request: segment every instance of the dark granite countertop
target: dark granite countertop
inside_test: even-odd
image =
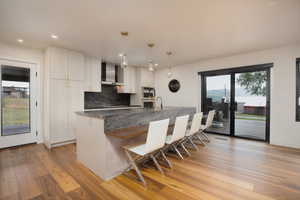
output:
[[[162,110],[157,111],[153,109],[139,108],[130,109],[114,110],[104,110],[76,112],[79,115],[94,118],[104,119],[104,126],[105,132],[107,132],[123,128],[143,126],[147,125],[151,121],[160,120],[168,118],[170,119],[170,123],[174,123],[177,116],[188,115],[192,116],[196,112],[196,108],[192,107],[166,107]]]

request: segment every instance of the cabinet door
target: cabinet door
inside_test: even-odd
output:
[[[130,67],[130,76],[129,74],[130,82],[130,93],[136,93],[136,68],[134,67]]]
[[[154,87],[154,76],[153,72],[151,72],[146,69],[141,69],[141,81],[142,87]]]
[[[49,50],[49,60],[50,76],[51,78],[56,79],[66,80],[68,75],[68,51],[63,49],[56,48],[52,48],[50,49]]]
[[[68,112],[69,123],[68,132],[68,137],[72,139],[75,139],[76,118],[76,113],[74,112],[83,111],[84,109],[84,86],[81,81],[69,81],[69,91]]]
[[[69,80],[76,80],[83,81],[85,76],[84,60],[84,56],[81,54],[76,52],[70,51],[69,50],[68,59],[68,68],[69,72],[68,77]]]
[[[86,89],[85,89],[86,91],[95,92],[101,92],[101,61],[97,59],[93,58],[86,58],[85,61],[85,72]]]
[[[129,93],[131,92],[131,88],[130,73],[130,68],[129,66],[123,69],[123,84],[124,82],[123,91],[121,92],[125,93]]]
[[[70,139],[68,135],[68,103],[69,105],[68,98],[68,81],[62,80],[51,80],[50,85],[50,137],[50,141],[52,144],[66,141]]]

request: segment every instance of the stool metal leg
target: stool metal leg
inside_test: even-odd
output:
[[[201,133],[203,135],[207,142],[210,142],[209,138],[202,130]]]
[[[161,153],[163,158],[164,158],[168,165],[171,169],[173,168],[172,164],[167,158],[164,152],[162,151],[164,150],[160,150]]]
[[[181,145],[181,146],[188,156],[191,156],[191,154],[186,148],[184,145],[184,143],[179,144]]]
[[[199,150],[196,144],[193,142],[191,137],[188,137],[189,142],[190,142],[197,152]]]
[[[202,140],[201,136],[197,134],[197,135],[194,136],[201,142],[201,144],[205,145],[205,144]]]
[[[142,182],[145,187],[147,185],[145,180],[144,179],[143,175],[142,174],[139,169],[134,160],[130,154],[126,149],[125,152],[130,161],[131,166],[134,168],[139,178]]]
[[[180,152],[179,151],[173,143],[172,146],[179,157],[183,160],[184,159]]]
[[[164,173],[162,169],[158,163],[155,157],[151,154],[150,155],[151,159],[153,160],[156,167],[160,172],[160,173],[164,175]]]

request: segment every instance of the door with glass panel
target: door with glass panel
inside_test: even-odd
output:
[[[230,112],[231,103],[230,99],[231,91],[231,78],[230,74],[220,75],[205,76],[205,91],[203,99],[204,104],[203,105],[203,109],[204,113],[208,113],[208,111],[212,110],[216,110],[216,113],[213,124],[207,131],[223,134],[230,135],[231,131],[230,130],[231,113]]]
[[[234,98],[236,103],[236,107],[234,115],[234,135],[240,137],[266,141],[266,135],[268,108],[268,70],[263,70],[261,71],[243,72],[234,74],[235,78],[235,94]]]
[[[202,91],[202,110],[205,115],[211,110],[216,110],[216,112],[212,126],[205,131],[219,134],[264,141],[269,141],[270,105],[270,68],[274,64],[264,64],[261,65],[220,70],[204,72],[200,73],[201,77]]]
[[[3,148],[20,145],[36,142],[36,95],[36,74],[35,65],[31,64],[15,62],[0,60],[1,84],[1,121],[0,125],[1,129],[0,138],[0,148]]]

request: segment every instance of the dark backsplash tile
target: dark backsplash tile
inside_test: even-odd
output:
[[[130,105],[130,94],[118,94],[115,86],[111,85],[102,85],[102,92],[85,92],[84,95],[84,108],[87,109],[96,109],[103,106],[107,106],[126,105],[126,106]]]

